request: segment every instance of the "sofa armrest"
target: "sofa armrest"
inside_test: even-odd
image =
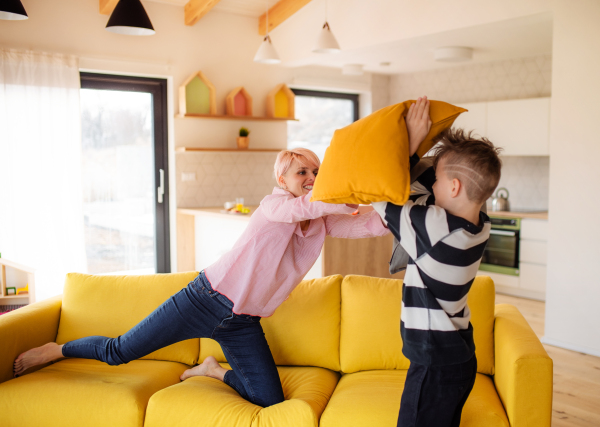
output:
[[[497,391],[506,410],[511,427],[532,426],[550,426],[552,417],[553,363],[543,347],[540,341],[517,308],[507,304],[498,304],[495,310],[495,373],[494,380]]]
[[[39,302],[0,316],[0,383],[13,378],[13,363],[17,356],[28,349],[40,346],[46,343],[55,341],[57,334],[62,303],[62,295]],[[26,371],[30,372],[39,369],[44,365]]]

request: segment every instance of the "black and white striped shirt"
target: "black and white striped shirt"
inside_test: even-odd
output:
[[[425,365],[448,365],[466,362],[473,356],[475,349],[469,308],[467,304],[467,295],[476,275],[490,233],[491,223],[486,213],[480,212],[480,227],[463,218],[453,215],[435,204],[432,187],[435,181],[435,171],[429,167],[411,186],[411,195],[405,205],[400,206],[385,202],[373,203],[374,207],[410,257],[404,278],[401,317],[401,333],[403,341],[403,353],[412,362]],[[419,159],[416,155],[411,158],[411,167],[415,166]]]

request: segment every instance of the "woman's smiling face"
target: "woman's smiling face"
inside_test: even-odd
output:
[[[312,169],[303,165],[295,159],[294,159],[288,170],[280,179],[281,180],[280,185],[285,189],[290,192],[296,197],[298,197],[309,193],[313,187],[315,179],[318,173],[318,168]]]

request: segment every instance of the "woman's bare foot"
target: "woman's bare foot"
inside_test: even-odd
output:
[[[180,377],[180,380],[183,381],[190,377],[197,376],[205,376],[217,379],[223,381],[227,369],[221,367],[217,360],[212,356],[208,356],[203,362],[203,363],[185,371]]]
[[[62,346],[55,343],[49,343],[39,347],[31,349],[19,355],[15,361],[13,366],[14,376],[18,377],[25,371],[31,367],[50,362],[64,357],[62,353]]]

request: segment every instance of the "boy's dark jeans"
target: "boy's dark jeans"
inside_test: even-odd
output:
[[[402,397],[397,427],[459,427],[461,418],[462,409],[474,385],[477,368],[476,356],[474,356],[468,361],[461,364],[442,366],[427,366],[411,363],[407,375],[405,386]]]
[[[283,402],[284,396],[278,372],[260,323],[260,317],[247,315],[238,315],[232,312],[233,303],[225,296],[213,290],[202,271],[188,286],[172,296],[147,317],[126,333],[116,338],[97,336],[91,336],[69,342],[64,345],[62,351],[64,356],[101,360],[111,365],[119,365],[142,357],[154,351],[183,340],[206,337],[218,341],[232,369],[226,373],[223,381],[234,389],[243,397],[256,405],[268,406]]]

